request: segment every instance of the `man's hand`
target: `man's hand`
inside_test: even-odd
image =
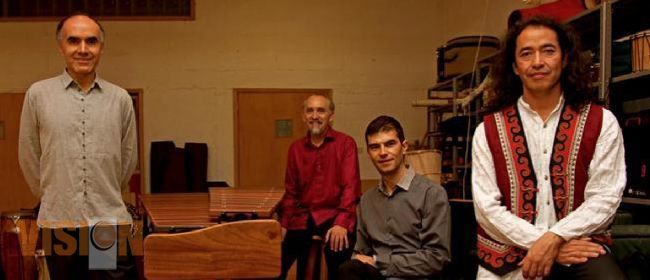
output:
[[[345,249],[349,246],[347,235],[347,230],[343,227],[338,225],[334,225],[333,227],[328,230],[325,236],[325,242],[330,244],[330,249],[336,252],[341,251]]]
[[[538,277],[544,277],[549,275],[553,264],[558,254],[560,246],[564,243],[564,240],[559,236],[549,231],[540,237],[533,245],[528,252],[526,256],[519,264],[522,268],[522,274],[525,279],[532,279]]]
[[[281,241],[284,241],[285,235],[286,237],[287,229],[285,227],[281,227]]]
[[[375,266],[375,262],[374,257],[361,254],[356,254],[351,258],[356,259],[362,262],[370,265]]]
[[[565,243],[560,247],[556,262],[565,265],[576,264],[580,264],[586,262],[590,258],[596,258],[606,253],[603,247],[599,244],[591,242],[591,238],[587,237],[583,237],[583,238],[571,240]]]

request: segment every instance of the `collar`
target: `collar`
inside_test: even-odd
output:
[[[412,168],[408,167],[407,168],[406,173],[405,173],[396,185],[396,190],[392,193],[394,194],[397,189],[401,189],[404,191],[408,191],[415,176],[415,173]],[[388,194],[386,193],[383,185],[383,181],[380,179],[378,186],[378,190],[382,193],[386,195]]]
[[[79,86],[78,85],[65,69],[64,70],[62,76],[61,74],[61,79],[63,87],[66,89],[72,86],[79,88]],[[104,80],[100,78],[97,74],[95,74],[95,78],[93,82],[93,84],[90,89],[96,88],[100,90],[97,92],[102,92],[101,89],[105,87]]]
[[[530,105],[525,101],[524,100],[522,95],[518,99],[517,104],[519,108],[524,110],[531,114],[537,114],[537,112],[532,109]],[[559,98],[558,102],[552,111],[549,115],[549,119],[551,118],[550,117],[560,112],[563,107],[564,103],[564,99],[563,94]]]

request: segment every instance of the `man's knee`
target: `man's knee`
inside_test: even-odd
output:
[[[586,263],[574,265],[568,267],[560,265],[556,265],[552,274],[552,279],[567,279],[612,280],[625,279],[625,277],[611,254],[606,254],[596,258],[590,258]]]
[[[337,268],[336,274],[338,277],[338,279],[362,279],[363,263],[360,262],[356,260],[347,260]]]
[[[609,279],[614,280],[621,279],[625,279],[625,277],[618,265],[611,254],[606,254],[597,258],[589,259],[586,263],[581,265],[584,271],[580,271],[579,276],[583,279]],[[584,275],[584,278],[581,277]]]
[[[337,279],[360,280],[383,280],[384,278],[378,270],[372,266],[357,260],[348,260],[339,267],[337,271]]]

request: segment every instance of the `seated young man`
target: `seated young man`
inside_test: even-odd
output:
[[[402,127],[396,119],[388,116],[379,116],[369,124],[365,133],[368,155],[381,176],[380,184],[364,193],[357,210],[357,241],[352,259],[342,264],[338,271],[338,279],[426,279],[435,278],[450,261],[450,211],[446,193],[442,187],[415,173],[412,169],[407,167],[404,161],[407,145]]]

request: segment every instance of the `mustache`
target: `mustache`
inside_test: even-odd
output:
[[[532,71],[534,72],[530,72],[529,75],[545,74],[544,75],[551,73],[550,72],[550,71]]]

